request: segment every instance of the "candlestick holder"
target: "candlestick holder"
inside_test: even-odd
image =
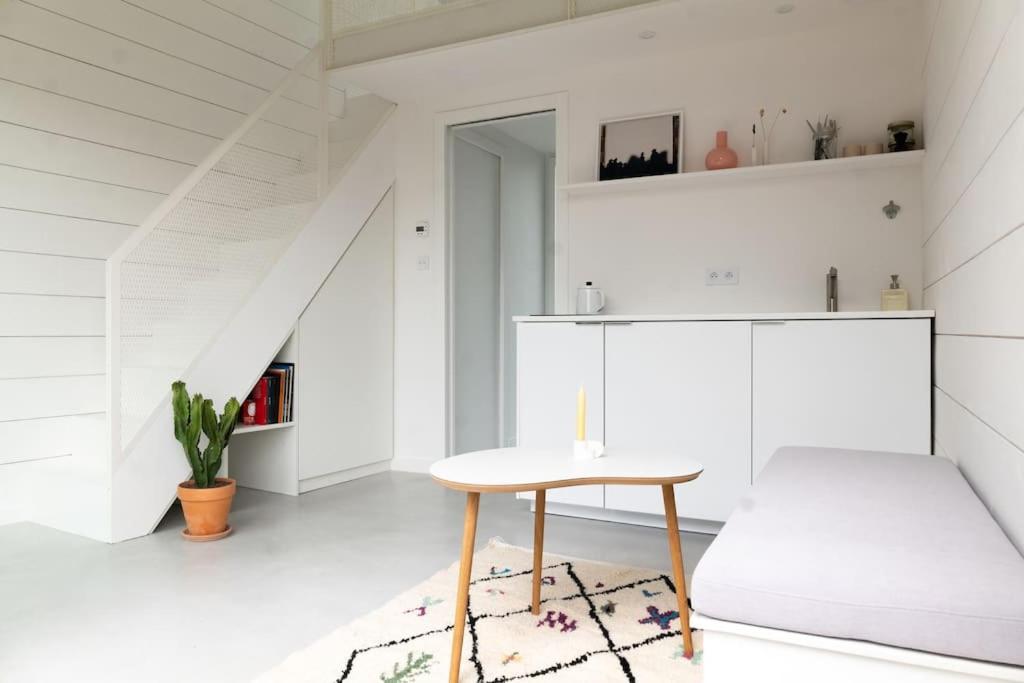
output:
[[[574,460],[592,460],[604,456],[604,446],[602,442],[598,441],[575,440],[573,444],[573,456]]]

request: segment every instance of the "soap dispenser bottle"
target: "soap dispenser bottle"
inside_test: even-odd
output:
[[[886,311],[901,311],[909,309],[909,296],[907,291],[900,286],[898,273],[891,275],[891,282],[888,289],[883,289],[881,293],[881,310]]]

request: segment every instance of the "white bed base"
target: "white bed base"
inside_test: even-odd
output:
[[[703,630],[704,683],[925,683],[976,683],[998,681],[1024,681],[1024,668],[976,661],[865,642],[804,634],[713,619],[695,613],[691,621],[692,626]]]

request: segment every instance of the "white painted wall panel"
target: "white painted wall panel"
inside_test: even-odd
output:
[[[979,4],[977,16],[973,22],[970,37],[964,49],[943,107],[924,132],[929,153],[925,163],[925,182],[931,182],[946,156],[981,86],[1011,22],[1019,8],[1019,0],[987,0]]]
[[[197,133],[111,109],[99,104],[93,104],[9,81],[0,81],[0,120],[88,141],[195,165],[203,160],[216,144],[217,138],[213,135]]]
[[[0,292],[90,297],[102,298],[105,294],[105,262],[100,260],[58,256],[16,253],[0,251]]]
[[[954,206],[988,160],[1024,107],[1024,20],[1018,15],[1009,29],[971,108],[971,112],[960,129],[947,157],[932,182],[926,185],[930,199],[925,214],[925,232],[930,235]]]
[[[103,336],[105,332],[104,301],[100,299],[69,297],[51,297],[30,295],[0,294],[0,308],[4,313],[0,318],[0,336],[77,336],[82,335]]]
[[[105,379],[101,376],[75,376],[0,380],[0,414],[7,421],[104,412]]]
[[[1024,18],[1020,1],[988,0],[982,3],[964,50],[958,50],[961,27],[951,25],[953,12],[939,12],[927,69],[929,91],[943,86],[938,73],[945,71],[949,54],[956,55],[956,72],[945,107],[939,112],[929,100],[925,119],[938,122],[930,137],[924,180],[925,243],[925,304],[936,309],[935,408],[936,451],[956,463],[1019,549],[1024,550],[1024,422],[1020,416],[1024,397],[1024,311],[1020,304],[1024,291],[1024,105]],[[958,3],[942,2],[943,9]]]
[[[1024,219],[1024,146],[1024,116],[1020,116],[979,174],[944,221],[924,244],[924,282],[927,287],[1017,228]]]
[[[925,77],[927,84],[925,95],[925,127],[929,130],[944,106],[948,94],[958,69],[960,56],[966,44],[974,22],[974,17],[981,3],[980,0],[957,0],[950,2],[942,2],[939,7],[936,28],[930,53],[925,68]]]
[[[99,375],[105,373],[104,339],[99,337],[0,337],[0,379],[79,375]]]
[[[275,32],[291,41],[310,48],[314,46],[319,39],[317,26],[308,20],[269,0],[209,0],[210,3],[260,26],[273,27]]]
[[[85,179],[66,177],[43,172],[0,165],[0,206],[135,225],[139,224],[156,206],[164,198],[164,194],[95,182]]]
[[[255,24],[243,17],[232,13],[204,0],[127,0],[128,4],[141,8],[179,24],[191,27],[195,30],[289,69],[299,62],[308,51],[306,46],[296,43],[266,27]]]
[[[6,250],[45,254],[70,255],[106,259],[136,226],[129,224],[113,223],[28,211],[0,208],[0,247]]]
[[[255,110],[270,92],[165,54],[65,17],[17,0],[12,1],[0,7],[0,35],[45,49],[58,54],[213,104],[242,115]],[[296,103],[283,104],[274,122],[314,134],[317,124],[316,109]]]
[[[1014,339],[941,335],[936,339],[935,354],[935,385],[949,396],[954,396],[959,403],[1024,452],[1024,339]]]
[[[1010,235],[948,275],[927,290],[925,297],[925,306],[936,310],[936,333],[943,334],[990,335],[1024,337],[1024,308],[1021,303],[1024,292],[1024,228],[1019,228]]]
[[[191,131],[196,131],[220,139],[227,136],[241,123],[243,116],[236,112],[154,85],[133,79],[34,47],[6,39],[0,35],[0,78],[16,82],[159,122],[166,122]],[[257,128],[267,137],[290,136],[292,140],[304,140],[309,136],[280,126],[271,126],[260,123]],[[288,151],[293,145],[279,145],[275,146],[260,146],[265,149]]]
[[[930,129],[944,106],[950,88],[956,76],[959,60],[970,35],[981,0],[955,0],[955,2],[946,2],[940,3],[932,45],[925,67],[925,79],[928,85],[925,91],[925,127]]]
[[[135,80],[34,47],[0,37],[0,77],[47,91],[158,121],[172,122],[179,127],[208,134],[219,139],[229,134],[242,120],[241,115],[150,84]]]
[[[168,20],[144,9],[125,4],[119,0],[91,0],[85,3],[74,0],[32,0],[35,4],[99,29],[220,73],[270,92],[285,76],[289,69],[183,25]],[[319,107],[319,96],[316,83],[312,80],[306,80],[290,96],[310,107]],[[193,22],[197,29],[205,28]]]
[[[935,390],[936,441],[956,464],[1007,535],[1019,549],[1024,548],[1024,496],[1020,495],[1024,487],[1024,453],[957,403],[940,389]]]
[[[168,160],[95,143],[83,141],[26,127],[0,123],[0,164],[8,165],[112,184],[168,195],[194,167],[190,164]]]

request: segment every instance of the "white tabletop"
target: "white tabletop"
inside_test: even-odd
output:
[[[443,485],[460,490],[473,491],[527,491],[587,484],[641,484],[656,485],[680,483],[694,479],[704,470],[701,464],[684,456],[662,452],[611,449],[601,458],[580,461],[573,458],[571,448],[559,449],[506,448],[474,452],[451,457],[433,464],[429,473]]]

